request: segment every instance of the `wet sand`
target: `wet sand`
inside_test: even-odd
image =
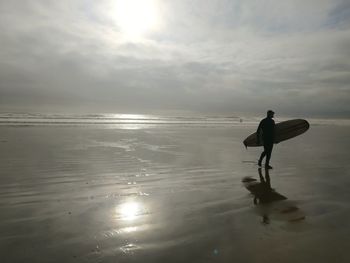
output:
[[[244,182],[244,177],[258,184],[262,183],[256,162],[261,149],[253,148],[245,149],[241,141],[256,128],[252,126],[220,127],[163,127],[135,129],[122,129],[100,126],[43,126],[0,126],[0,133],[0,234],[0,256],[2,262],[240,262],[349,262],[350,226],[350,202],[349,126],[332,126],[326,125],[312,126],[306,134],[275,146],[271,162],[274,167],[269,173],[271,188],[288,199],[260,202],[254,199],[254,188],[261,195],[261,185],[248,189]],[[262,177],[267,176],[262,169]]]

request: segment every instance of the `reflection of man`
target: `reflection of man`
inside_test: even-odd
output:
[[[274,111],[271,110],[267,111],[267,117],[262,120],[261,121],[258,127],[257,132],[257,140],[259,144],[262,137],[263,142],[264,150],[261,155],[257,164],[261,167],[263,158],[266,156],[265,164],[265,168],[268,169],[272,169],[272,168],[269,164],[273,147],[274,139],[274,135],[275,123],[273,119],[274,115]]]
[[[261,168],[258,169],[258,170],[260,181],[261,182],[256,185],[259,185],[258,191],[256,188],[256,191],[252,194],[254,194],[254,204],[256,205],[259,203],[267,203],[271,202],[270,198],[270,194],[272,191],[269,173],[268,170],[265,170],[265,178],[262,174]]]

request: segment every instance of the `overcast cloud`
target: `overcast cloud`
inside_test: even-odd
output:
[[[145,35],[137,41],[128,40],[115,22],[113,1],[73,0],[52,1],[48,0],[0,0],[0,111],[95,112],[125,112],[136,113],[180,110],[227,114],[241,112],[260,113],[270,108],[281,114],[333,116],[350,116],[350,2],[334,0],[261,1],[257,0],[157,0],[160,17],[159,29]]]

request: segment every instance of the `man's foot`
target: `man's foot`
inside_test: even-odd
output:
[[[273,167],[269,165],[265,165],[265,169],[273,169]]]

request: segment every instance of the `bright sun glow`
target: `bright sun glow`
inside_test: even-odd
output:
[[[116,0],[115,5],[115,20],[117,24],[120,29],[127,37],[131,38],[136,39],[140,38],[148,32],[154,30],[158,27],[159,19],[157,10],[157,6],[155,0]]]

